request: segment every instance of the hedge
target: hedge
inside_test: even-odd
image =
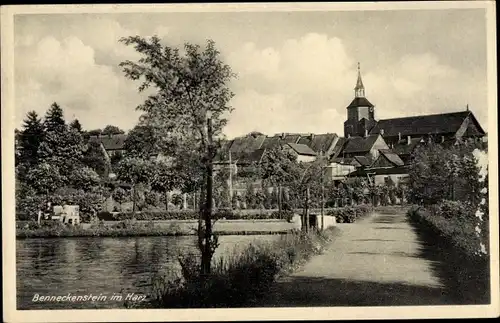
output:
[[[480,239],[477,234],[473,210],[471,206],[462,202],[444,201],[428,208],[413,206],[407,214],[411,221],[418,227],[421,234],[426,235],[425,240],[437,249],[432,256],[439,257],[438,262],[444,271],[443,278],[449,281],[447,285],[451,285],[450,289],[457,301],[466,304],[483,304],[489,302],[489,255],[479,252]]]
[[[144,221],[167,220],[197,220],[199,217],[199,213],[192,210],[178,210],[174,211],[150,211],[119,213],[101,212],[97,213],[98,220],[111,221],[121,221],[135,219]],[[293,216],[293,211],[276,211],[271,213],[267,212],[261,212],[252,214],[229,210],[230,209],[215,210],[214,217],[215,219],[238,220],[261,219],[285,219],[290,221]]]
[[[369,206],[363,205],[359,205],[357,206],[353,206],[343,207],[327,211],[327,215],[335,216],[337,223],[353,223],[357,219],[365,216],[370,213],[371,209]]]

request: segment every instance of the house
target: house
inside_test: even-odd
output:
[[[110,158],[116,155],[125,153],[125,143],[127,136],[126,134],[111,134],[109,135],[104,135],[90,136],[89,142],[96,142],[101,144],[107,153]]]
[[[304,144],[291,143],[287,143],[282,146],[285,150],[290,152],[296,156],[297,157],[297,161],[302,162],[311,162],[315,160],[317,156],[317,153],[308,146]]]

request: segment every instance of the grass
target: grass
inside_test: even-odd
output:
[[[194,308],[235,307],[250,306],[256,303],[267,293],[278,277],[286,275],[295,270],[316,254],[321,253],[323,249],[330,241],[337,229],[331,228],[320,233],[316,232],[306,234],[299,232],[290,233],[282,236],[274,242],[262,242],[251,244],[242,251],[233,253],[214,261],[211,274],[205,282],[201,280],[199,270],[199,257],[191,256],[180,259],[182,270],[182,276],[169,281],[155,282],[149,305],[145,307],[162,308]]]

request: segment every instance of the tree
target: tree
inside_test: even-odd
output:
[[[229,66],[223,63],[213,41],[209,40],[204,49],[197,45],[186,43],[184,47],[185,53],[181,54],[180,49],[162,45],[158,37],[144,38],[137,36],[133,36],[120,39],[126,45],[131,45],[143,56],[138,62],[126,61],[119,63],[128,78],[142,81],[138,89],[141,92],[150,87],[154,87],[158,91],[137,108],[143,112],[143,123],[152,126],[159,135],[161,146],[168,156],[192,156],[187,160],[196,161],[188,166],[203,164],[203,176],[206,180],[206,197],[202,207],[204,228],[200,220],[199,227],[198,246],[201,252],[201,277],[206,278],[210,273],[212,256],[218,243],[212,231],[212,182],[213,160],[220,145],[215,143],[213,139],[221,136],[222,129],[227,123],[226,115],[233,110],[228,104],[233,95],[227,85],[234,76]],[[192,173],[199,174],[199,169],[191,168]],[[176,163],[182,162],[181,158],[176,158]]]
[[[89,136],[97,136],[102,134],[102,129],[92,129],[94,130],[90,130],[85,133]]]
[[[94,141],[90,141],[87,145],[87,150],[84,152],[82,160],[83,164],[89,167],[94,170],[97,174],[103,178],[107,178],[109,174],[111,167],[110,161],[105,150],[99,142]]]
[[[88,167],[79,167],[74,170],[71,174],[69,180],[71,186],[77,189],[82,189],[85,191],[89,191],[92,187],[96,186],[100,183],[100,179],[98,174],[92,169]]]
[[[168,211],[168,192],[174,189],[177,185],[178,177],[173,169],[170,165],[165,162],[161,161],[154,161],[153,164],[153,175],[151,181],[151,188],[157,192],[165,194],[165,206]]]
[[[36,164],[38,160],[38,150],[40,145],[44,138],[44,128],[40,119],[35,111],[28,112],[23,124],[23,130],[19,134],[19,163],[26,163],[30,165]]]
[[[129,132],[124,144],[124,150],[126,151],[126,155],[132,157],[137,157],[148,158],[158,153],[157,138],[154,132],[154,128],[150,126],[144,125],[137,125]]]
[[[124,134],[125,132],[123,130],[116,126],[112,125],[108,125],[102,130],[101,135],[109,135]]]
[[[76,119],[72,121],[69,126],[71,130],[72,129],[73,129],[80,133],[83,133],[82,126],[80,123],[78,119]]]
[[[83,152],[84,150],[83,139],[80,133],[73,129],[69,130],[65,126],[58,129],[50,130],[45,133],[45,137],[38,150],[38,155],[40,159],[53,165],[57,165],[62,176],[68,178],[73,171],[74,170],[82,166]]]
[[[43,162],[29,169],[26,175],[26,182],[39,194],[48,194],[53,192],[59,187],[63,186],[65,182],[65,178],[61,175],[58,167],[53,164]]]
[[[62,132],[65,130],[66,126],[65,122],[62,108],[55,102],[54,102],[46,113],[44,122],[43,124],[46,132]]]
[[[134,193],[132,194],[133,198],[133,211],[135,212],[136,208],[137,196],[137,189],[139,184],[150,184],[150,182],[153,177],[154,170],[151,161],[138,158],[132,158],[128,157],[120,161],[117,167],[116,172],[118,179],[123,181],[132,185]]]

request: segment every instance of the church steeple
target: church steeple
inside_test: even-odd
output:
[[[358,61],[358,76],[356,85],[354,89],[355,91],[355,96],[356,98],[360,98],[365,97],[365,89],[362,80],[360,70],[360,64]]]

